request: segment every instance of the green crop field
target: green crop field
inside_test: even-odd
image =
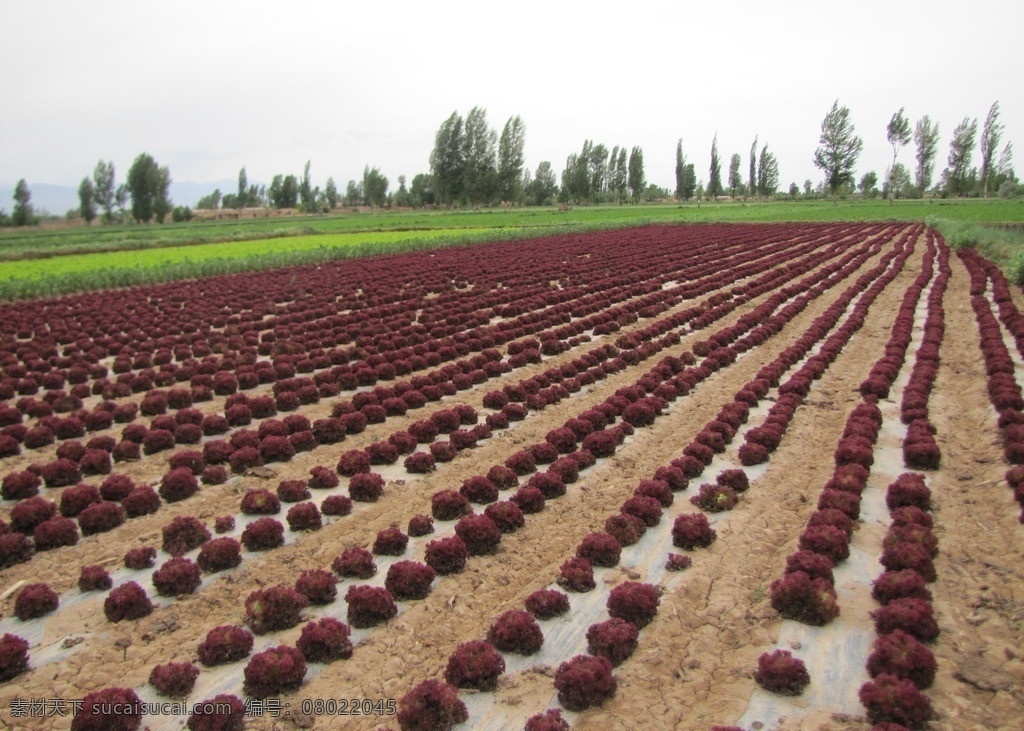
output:
[[[579,207],[563,210],[552,208],[489,209],[469,211],[417,211],[341,214],[326,216],[191,222],[186,224],[107,226],[53,230],[14,230],[0,234],[0,298],[15,299],[186,278],[445,245],[473,243],[551,233],[663,223],[810,221],[931,220],[960,243],[975,242],[1010,271],[1015,255],[1024,274],[1024,237],[1018,232],[986,228],[982,224],[1024,223],[1024,199],[906,201],[806,201],[738,202]]]

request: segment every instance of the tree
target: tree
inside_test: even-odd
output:
[[[803,191],[804,195],[809,196],[813,193],[813,182],[809,179],[805,179],[803,186]]]
[[[435,136],[435,145],[430,157],[430,164],[434,191],[438,202],[445,205],[451,205],[458,202],[462,194],[462,188],[465,169],[465,146],[463,140],[463,119],[457,112],[453,112],[451,116],[442,124]]]
[[[682,193],[684,201],[688,201],[696,195],[697,183],[697,178],[695,172],[695,167],[693,163],[688,163],[684,166],[683,177],[683,186]]]
[[[162,224],[164,218],[171,210],[170,201],[168,196],[170,180],[169,170],[165,167],[160,167],[152,156],[147,153],[142,153],[136,157],[128,173],[126,186],[131,198],[131,210],[133,219],[140,223],[148,223],[155,215]]]
[[[717,147],[717,132],[714,137],[711,152],[711,157],[709,181],[706,190],[708,197],[713,200],[722,193],[721,172],[721,164]]]
[[[367,203],[374,207],[381,207],[385,204],[387,197],[388,179],[381,174],[378,168],[364,167],[363,184],[363,193]]]
[[[213,193],[207,195],[200,198],[196,205],[196,208],[202,210],[215,210],[220,207],[222,195],[220,189],[215,189]]]
[[[756,196],[756,184],[757,180],[756,173],[756,163],[758,138],[756,135],[751,145],[749,153],[749,192],[750,196]]]
[[[873,171],[869,171],[862,176],[860,182],[859,186],[864,197],[867,198],[874,198],[875,193],[878,180],[877,174]]]
[[[934,162],[938,147],[939,135],[939,128],[937,123],[933,124],[928,115],[924,115],[915,125],[914,138],[916,149],[915,158],[916,162],[915,177],[916,184],[922,193],[931,186],[934,169]]]
[[[277,209],[293,208],[296,207],[298,199],[298,183],[297,178],[293,175],[284,176],[280,174],[276,174],[273,179],[267,194],[268,196],[270,205]]]
[[[827,186],[835,204],[837,192],[842,185],[854,185],[854,168],[863,146],[863,140],[854,134],[855,129],[850,119],[850,113],[847,107],[840,107],[837,99],[821,124],[820,146],[816,149],[813,160],[814,164],[825,173]]]
[[[318,190],[314,189],[311,183],[310,173],[311,161],[307,160],[304,169],[303,176],[299,185],[299,199],[301,203],[301,209],[307,213],[312,213],[316,211],[317,205]]]
[[[906,167],[901,163],[896,163],[889,172],[887,184],[887,194],[890,200],[902,197],[906,194],[912,185],[910,174]]]
[[[15,204],[12,210],[11,219],[14,226],[26,226],[33,222],[33,210],[30,202],[31,198],[31,192],[24,178],[21,178],[16,184],[13,196]]]
[[[729,186],[731,191],[731,195],[735,198],[737,190],[743,188],[742,178],[740,172],[740,168],[742,160],[738,153],[735,153],[731,156],[729,170]]]
[[[983,190],[983,194],[987,199],[990,183],[994,182],[995,172],[994,165],[996,151],[1000,143],[1004,126],[998,119],[999,115],[999,102],[995,101],[991,106],[984,123],[980,140],[981,166],[979,175]]]
[[[603,144],[598,144],[591,147],[588,156],[587,165],[589,176],[588,189],[590,193],[590,200],[595,203],[599,202],[606,188],[609,168],[609,151]]]
[[[413,177],[410,186],[410,192],[413,206],[435,205],[436,197],[434,187],[434,179],[432,175],[420,173]]]
[[[800,194],[800,189],[798,185],[794,182],[792,182],[789,188],[789,194],[791,198],[795,198]]]
[[[893,164],[889,172],[896,172],[897,157],[899,150],[911,141],[911,133],[909,121],[904,116],[904,108],[902,107],[892,116],[887,127],[887,139],[893,150]],[[894,188],[890,178],[889,193],[889,200],[892,201]]]
[[[332,210],[336,209],[339,199],[339,194],[333,177],[329,177],[325,185],[324,198],[328,210]],[[404,185],[404,177],[399,179],[402,180]]]
[[[487,125],[486,112],[482,107],[474,107],[466,117],[463,137],[465,166],[462,186],[465,199],[471,204],[488,204],[492,199],[494,194],[497,174],[496,159],[497,134]]]
[[[524,157],[525,127],[520,117],[516,116],[508,119],[498,141],[498,191],[500,199],[512,203],[517,203],[521,201],[524,193],[522,186]]]
[[[95,198],[96,202],[104,211],[103,222],[110,224],[113,220],[113,210],[116,202],[115,185],[115,169],[113,163],[100,160],[94,169],[93,176]]]
[[[95,189],[92,180],[87,176],[82,179],[78,191],[80,204],[79,208],[81,216],[88,226],[97,216],[97,210],[95,196]]]
[[[971,120],[966,116],[954,130],[947,162],[947,167],[943,172],[946,191],[953,196],[966,195],[970,188],[968,184],[970,165],[978,127],[977,119]]]
[[[354,180],[349,180],[347,184],[346,191],[343,200],[344,204],[348,206],[358,206],[363,200],[363,189],[362,182],[358,183]]]
[[[626,193],[628,186],[629,174],[626,147],[617,147],[614,164],[610,166],[608,185],[614,196],[616,203],[621,203]]]
[[[530,198],[535,205],[546,205],[550,204],[558,193],[558,189],[557,180],[550,161],[542,161],[538,166],[532,180],[530,194]]]
[[[248,186],[247,177],[245,167],[243,166],[240,171],[238,177],[238,183],[237,198],[235,202],[237,208],[240,210],[247,206]]]
[[[638,201],[646,186],[643,156],[642,149],[638,146],[634,146],[630,153],[628,164],[628,175],[629,187],[633,197],[634,201]]]
[[[761,150],[758,168],[758,191],[761,196],[766,197],[773,196],[778,187],[779,175],[778,164],[774,154],[768,151],[767,145],[764,145]]]
[[[676,184],[675,191],[675,196],[678,200],[683,198],[683,175],[686,162],[683,154],[681,138],[677,140],[675,167],[675,180]]]

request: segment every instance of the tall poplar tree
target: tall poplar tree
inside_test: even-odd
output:
[[[837,99],[821,124],[820,146],[816,149],[813,159],[814,164],[825,173],[827,187],[831,193],[835,205],[838,190],[843,184],[854,184],[854,167],[863,147],[863,140],[854,134],[855,129],[850,119],[850,110],[846,107],[840,107]]]
[[[709,172],[709,181],[706,189],[708,197],[712,200],[722,193],[721,170],[721,162],[719,156],[717,145],[717,132],[714,137],[711,152],[711,160]]]

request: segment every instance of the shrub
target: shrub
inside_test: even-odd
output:
[[[125,620],[132,620],[139,619],[148,615],[153,611],[153,606],[148,596],[142,587],[137,582],[131,581],[114,588],[109,594],[104,601],[104,613],[108,621],[115,623]]]
[[[433,517],[438,520],[455,520],[471,512],[469,500],[463,493],[450,490],[441,490],[433,494],[431,498],[431,509]]]
[[[909,506],[914,506],[926,511],[931,510],[930,497],[930,491],[925,482],[923,476],[913,473],[903,473],[887,488],[886,503],[890,511],[900,507]]]
[[[57,609],[59,602],[59,596],[45,583],[31,583],[24,586],[16,597],[14,605],[14,614],[22,621],[40,617]]]
[[[290,508],[286,516],[287,521],[290,529],[294,532],[319,530],[322,526],[322,519],[320,511],[313,502],[304,502],[297,504]]]
[[[803,662],[786,650],[776,650],[761,655],[758,660],[758,668],[754,675],[755,680],[768,691],[782,695],[791,696],[799,695],[810,682],[810,677]]]
[[[20,637],[6,632],[0,639],[0,683],[7,682],[30,668],[28,662],[29,658],[29,643]]]
[[[693,513],[678,516],[674,522],[672,530],[673,545],[687,550],[692,550],[696,548],[709,546],[717,537],[716,531],[710,526],[707,517],[704,513]]]
[[[111,687],[86,694],[81,701],[81,706],[77,709],[71,724],[71,731],[135,731],[140,727],[142,719],[142,702],[132,688]]]
[[[793,571],[772,582],[770,589],[772,607],[785,618],[792,619],[809,625],[822,626],[839,615],[839,610],[835,590],[831,584],[822,578],[812,578],[804,571]]]
[[[862,685],[859,691],[859,699],[866,709],[869,722],[878,724],[888,722],[899,724],[909,729],[924,729],[933,714],[929,699],[919,691],[912,681],[887,674],[882,674]]]
[[[274,518],[264,517],[256,520],[246,526],[241,535],[241,543],[250,551],[270,550],[284,544],[284,526]]]
[[[549,619],[567,613],[570,608],[569,597],[564,593],[554,589],[541,589],[530,594],[525,601],[526,609],[538,619]]]
[[[399,561],[389,567],[385,581],[385,588],[398,600],[425,599],[431,589],[431,583],[436,575],[435,570],[429,566],[415,561]]]
[[[432,541],[427,544],[425,551],[425,561],[437,574],[448,575],[461,572],[464,568],[469,555],[469,551],[463,539],[457,535]]]
[[[42,481],[38,474],[27,471],[8,473],[3,479],[0,489],[0,496],[5,500],[24,500],[36,496]]]
[[[282,502],[295,503],[299,502],[303,500],[307,500],[311,497],[311,493],[305,481],[301,480],[284,480],[278,485],[277,492],[277,496]]]
[[[559,702],[569,711],[582,711],[594,706],[598,706],[615,695],[617,683],[612,671],[612,664],[607,658],[584,655],[577,655],[570,660],[561,664],[555,674],[555,686],[558,691]]]
[[[934,616],[931,603],[922,599],[907,597],[892,600],[872,613],[877,633],[881,635],[900,630],[906,632],[922,642],[932,642],[938,637],[939,629]]]
[[[622,546],[634,545],[646,532],[647,525],[640,517],[627,513],[620,513],[609,516],[605,521],[604,527],[606,532],[610,535]]]
[[[252,591],[245,601],[245,620],[254,633],[259,634],[290,628],[298,624],[301,618],[301,612],[309,603],[306,597],[291,587],[280,585]]]
[[[350,514],[352,510],[352,501],[348,496],[342,495],[329,495],[321,504],[320,509],[322,515],[335,516],[342,516]]]
[[[403,465],[408,472],[416,474],[425,474],[434,471],[436,467],[436,461],[434,457],[430,452],[420,451],[416,451],[411,454],[404,460]]]
[[[844,531],[831,525],[808,525],[799,538],[799,546],[801,550],[809,550],[828,556],[835,564],[849,557],[849,537]]]
[[[109,573],[102,565],[92,565],[82,567],[78,581],[78,587],[81,592],[107,590],[111,588],[113,583]]]
[[[881,574],[872,584],[872,597],[881,604],[887,604],[894,599],[903,598],[916,598],[931,602],[932,597],[931,593],[927,588],[925,578],[919,573],[911,568],[897,571],[887,571]]]
[[[524,731],[570,731],[569,723],[563,718],[561,709],[548,709],[548,710],[530,717],[527,721],[524,727]]]
[[[737,504],[739,499],[737,493],[730,487],[719,484],[706,483],[701,485],[697,494],[691,498],[690,502],[703,510],[709,512],[717,512],[730,510]]]
[[[491,625],[487,634],[487,640],[496,648],[501,651],[523,655],[532,655],[539,651],[543,643],[543,632],[531,613],[525,610],[508,610],[497,617]]]
[[[255,488],[247,490],[241,501],[240,507],[242,512],[247,515],[273,515],[279,513],[281,508],[280,499],[269,490],[264,488]]]
[[[149,568],[155,565],[156,558],[157,554],[156,549],[151,546],[141,546],[129,550],[125,555],[123,561],[126,568],[137,570],[141,570]]]
[[[785,572],[790,573],[797,571],[804,571],[811,579],[820,578],[824,579],[830,584],[834,583],[833,570],[834,562],[828,555],[808,550],[800,550],[788,556]]]
[[[538,488],[531,486],[525,486],[518,489],[510,500],[517,505],[524,514],[532,514],[537,513],[543,510],[545,505],[545,499],[542,492]]]
[[[182,467],[171,470],[162,477],[159,492],[160,496],[167,502],[176,502],[192,496],[199,490],[199,484],[195,476],[190,469]]]
[[[211,534],[202,522],[193,516],[178,516],[162,529],[162,549],[173,556],[179,556],[200,546],[211,538]]]
[[[405,552],[408,542],[408,536],[404,533],[396,526],[393,525],[378,532],[372,549],[374,554],[383,555],[400,556]]]
[[[331,572],[323,569],[302,570],[300,577],[296,580],[295,589],[306,598],[311,605],[326,605],[334,601],[337,595],[336,578]]]
[[[490,504],[485,508],[484,515],[495,523],[502,533],[509,533],[513,532],[525,524],[525,518],[523,512],[516,503],[509,501],[501,501]]]
[[[214,573],[236,567],[241,564],[241,544],[235,539],[231,537],[211,538],[203,544],[197,557],[197,562],[201,569],[208,573]]]
[[[346,593],[345,598],[348,604],[347,615],[348,623],[355,628],[367,628],[383,623],[397,615],[397,607],[391,594],[387,589],[368,585],[350,586]]]
[[[642,520],[646,526],[651,527],[657,525],[660,521],[662,510],[661,503],[656,499],[645,496],[637,496],[635,495],[627,499],[620,507],[621,512],[627,514],[632,515]]]
[[[589,560],[593,566],[614,567],[619,563],[621,546],[613,535],[603,532],[592,532],[584,537],[576,550],[576,556]]]
[[[429,679],[421,682],[399,699],[397,718],[402,731],[449,731],[454,725],[464,722],[468,719],[468,712],[465,705],[458,697],[458,689],[450,684],[433,679]]]
[[[350,450],[343,453],[340,458],[336,469],[338,474],[350,477],[356,474],[361,473],[370,472],[371,462],[370,458],[364,450]]]
[[[197,648],[198,657],[201,663],[209,667],[236,661],[243,659],[251,652],[254,642],[253,634],[244,628],[233,625],[223,625],[214,628],[208,632],[203,642]]]
[[[692,565],[692,558],[683,554],[673,553],[669,553],[665,565],[666,571],[676,572],[684,570]]]
[[[364,502],[376,502],[383,493],[385,482],[384,478],[379,474],[371,472],[357,473],[349,478],[349,494],[352,500]]]
[[[20,533],[29,534],[33,533],[36,527],[53,518],[57,515],[57,506],[51,501],[40,496],[36,496],[18,502],[11,510],[10,516],[11,520],[10,528]]]
[[[353,650],[353,646],[350,640],[350,628],[344,623],[332,617],[327,617],[307,623],[303,628],[300,636],[296,643],[297,648],[303,655],[307,662],[320,662],[327,663],[340,659],[347,659],[351,657]]]
[[[419,514],[412,517],[409,522],[407,530],[407,534],[411,537],[419,537],[434,533],[433,520],[430,516]]]
[[[332,562],[332,569],[340,576],[367,579],[376,574],[377,569],[372,553],[360,547],[348,547]]]
[[[501,540],[502,532],[495,522],[485,515],[470,514],[459,520],[455,526],[456,535],[463,540],[470,555],[488,555],[496,553]]]
[[[279,645],[253,655],[244,669],[245,689],[248,694],[257,699],[262,699],[296,689],[302,684],[306,671],[306,659],[298,649],[285,645]]]
[[[154,666],[147,681],[154,687],[158,694],[174,698],[183,698],[191,693],[200,672],[199,668],[189,662],[174,662]]]
[[[610,616],[619,618],[632,623],[639,628],[643,628],[652,621],[657,612],[660,601],[660,589],[650,584],[629,581],[621,584],[612,589],[607,600],[607,607]]]
[[[545,499],[556,499],[566,494],[566,486],[559,474],[551,471],[545,472],[532,475],[527,485],[539,489]]]
[[[481,640],[472,640],[458,645],[454,653],[450,656],[446,667],[445,678],[448,683],[460,688],[468,688],[484,691],[496,690],[498,678],[505,669],[504,659],[489,642]]]
[[[108,531],[124,523],[126,519],[126,514],[124,508],[116,502],[102,501],[86,507],[78,516],[78,523],[83,535],[91,535]],[[37,538],[37,549],[39,547]]]
[[[168,560],[158,569],[154,573],[152,579],[155,588],[160,596],[176,596],[194,593],[201,583],[201,569],[197,563],[185,557],[178,556]]]
[[[60,500],[60,513],[65,517],[76,517],[89,506],[103,501],[96,486],[85,483],[80,483],[63,491]]]
[[[888,571],[914,570],[928,583],[934,582],[937,578],[936,570],[929,551],[924,545],[917,543],[901,542],[884,546],[880,562]]]
[[[188,731],[243,731],[246,708],[244,703],[234,695],[224,694],[219,694],[193,706],[193,710],[188,719],[187,724]]]
[[[636,625],[623,619],[614,617],[609,620],[591,625],[587,631],[588,650],[592,655],[607,658],[613,666],[617,666],[630,657],[637,647],[639,631]]]
[[[559,585],[571,591],[578,592],[586,592],[596,588],[592,565],[588,559],[576,557],[568,560],[561,565],[559,574],[556,581]]]

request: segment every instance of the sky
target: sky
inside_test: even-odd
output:
[[[1024,157],[1024,4],[1017,0],[859,0],[734,0],[728,3],[563,1],[498,3],[433,0],[371,2],[227,0],[96,0],[0,0],[0,65],[6,81],[0,101],[0,186],[11,189],[20,177],[32,184],[77,185],[101,159],[114,162],[120,183],[137,154],[148,152],[179,182],[233,181],[245,165],[249,182],[269,183],[276,173],[300,175],[308,159],[314,185],[360,179],[365,165],[379,168],[396,190],[399,176],[427,172],[435,134],[445,118],[480,105],[497,133],[509,118],[519,114],[525,125],[525,165],[532,170],[545,159],[560,173],[568,156],[586,141],[643,149],[647,181],[673,190],[677,139],[700,179],[707,180],[712,140],[716,134],[725,177],[731,154],[742,155],[744,178],[754,135],[778,157],[781,188],[824,177],[811,163],[825,116],[835,100],[847,107],[864,147],[855,174],[875,170],[881,179],[893,159],[885,126],[901,106],[912,124],[926,113],[939,124],[941,134],[936,175],[945,166],[952,130],[965,116],[982,121],[996,100],[1005,134]],[[900,152],[900,161],[913,168],[913,143]]]

